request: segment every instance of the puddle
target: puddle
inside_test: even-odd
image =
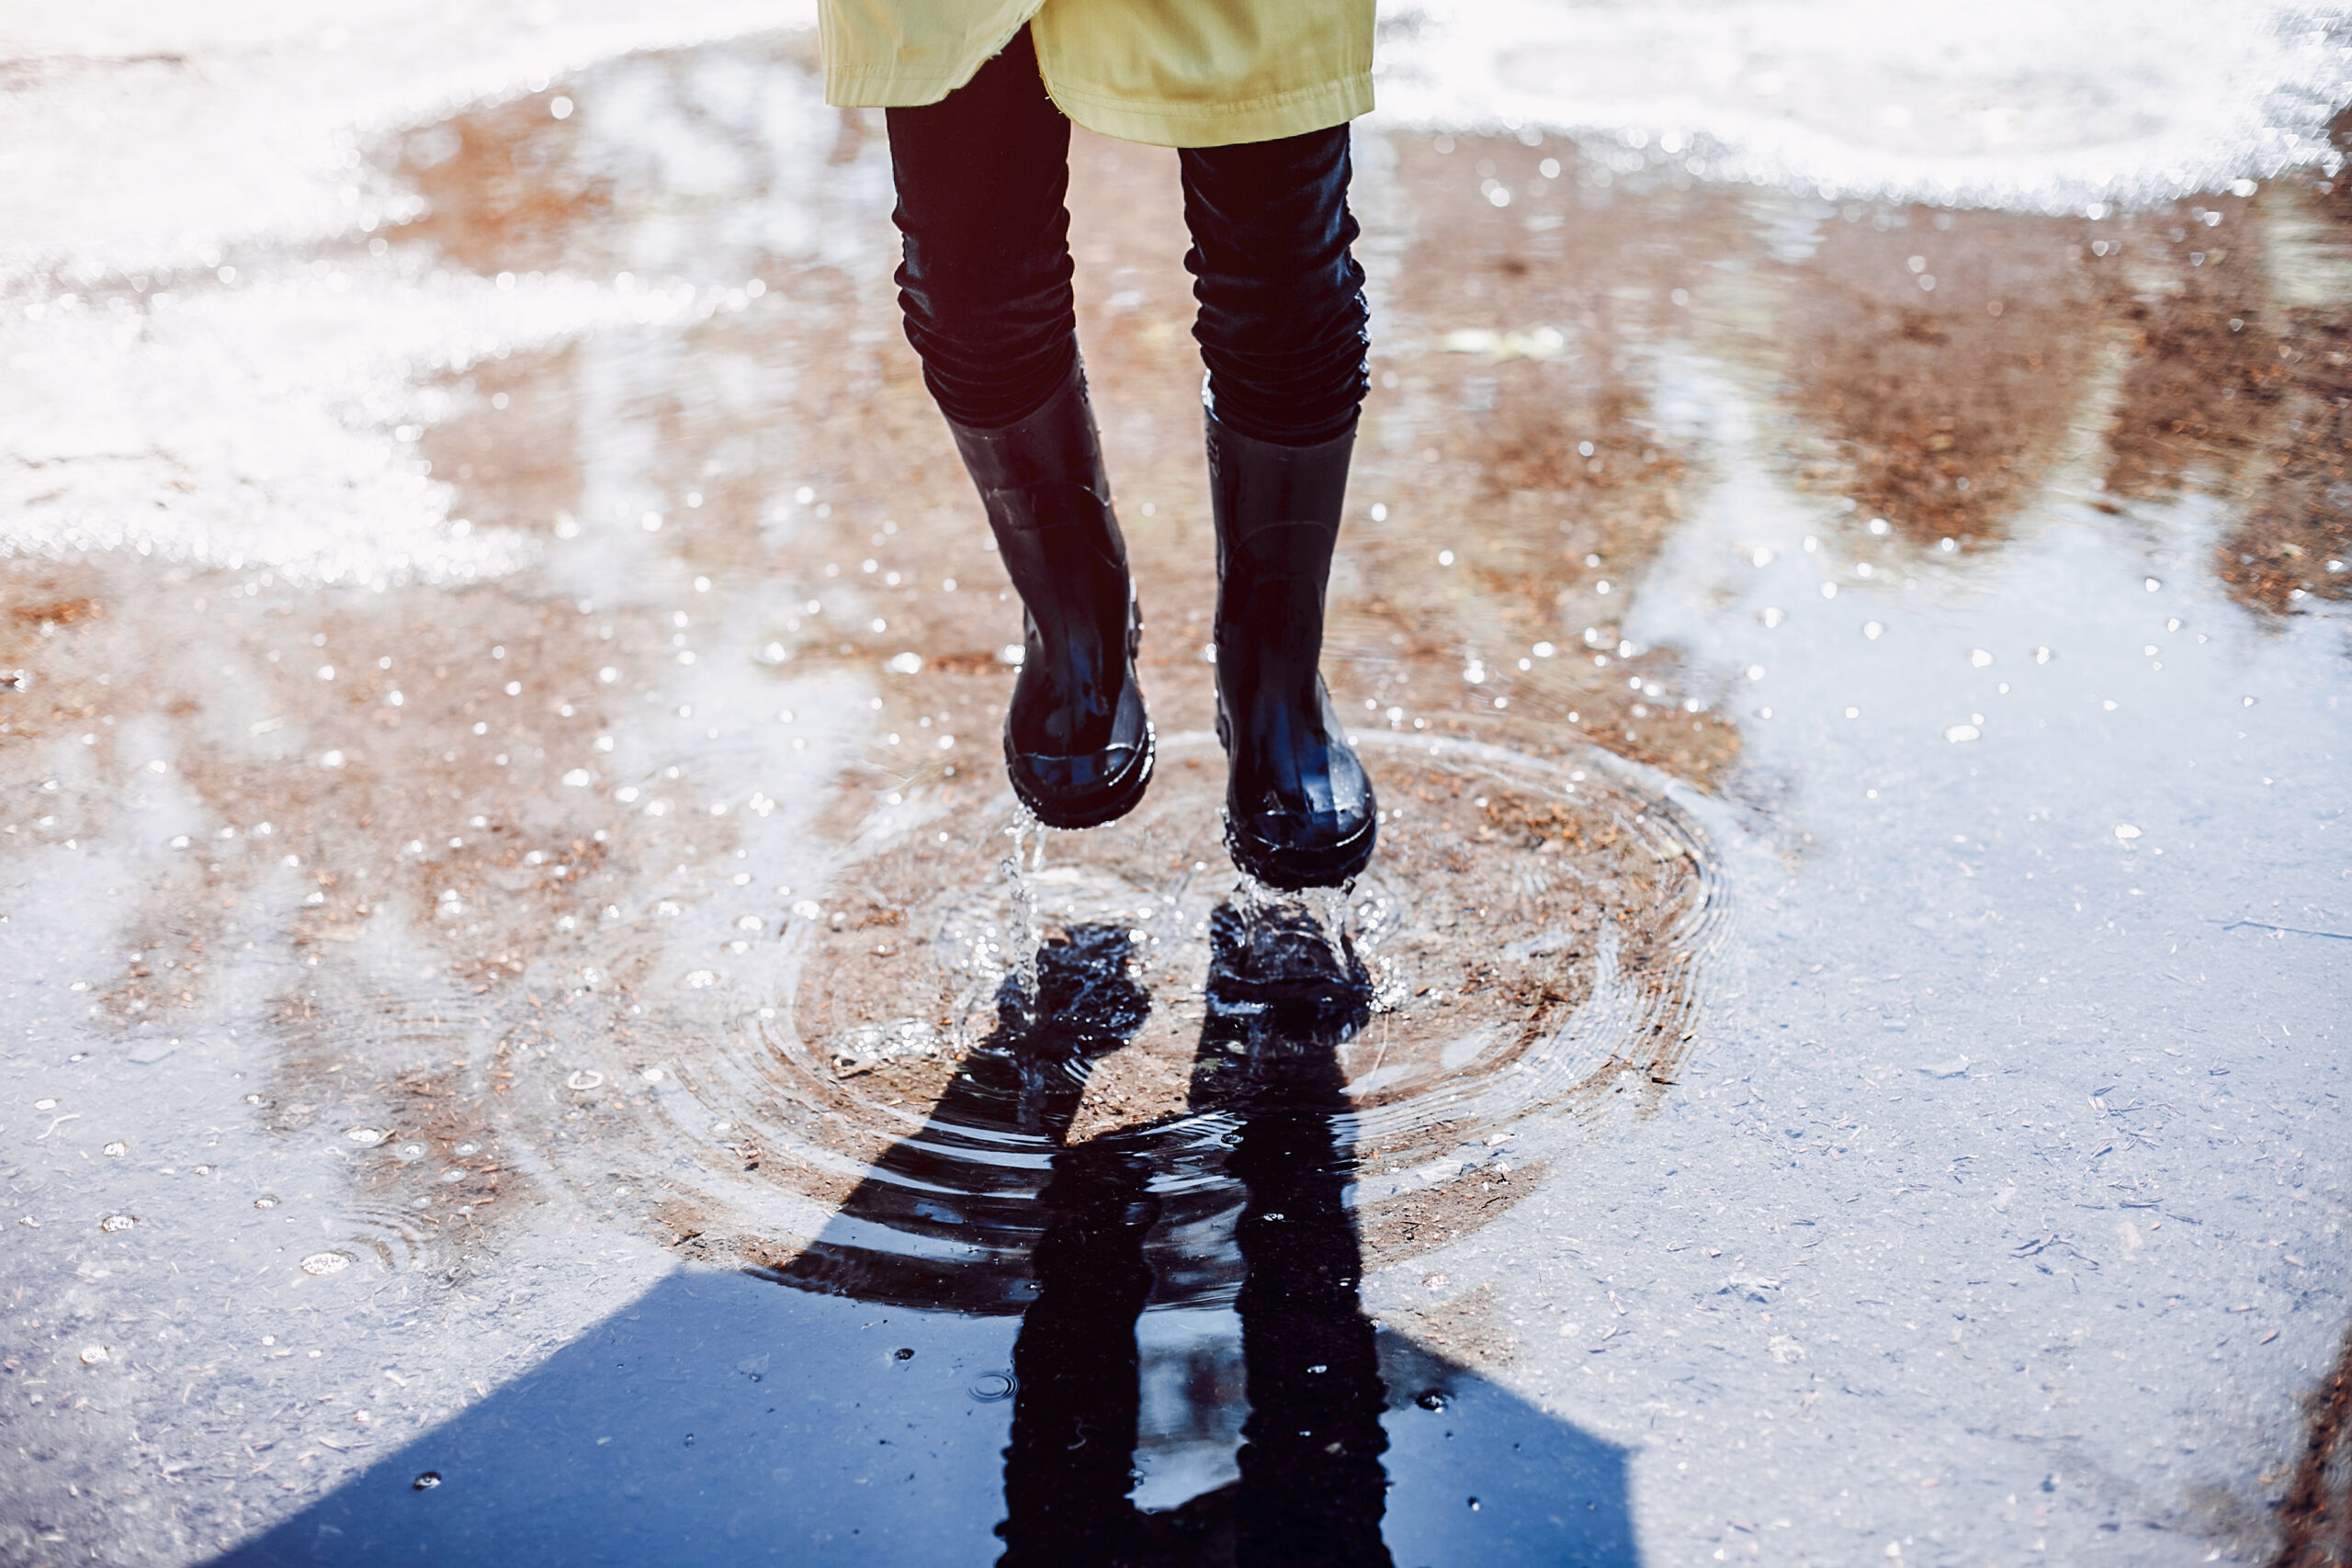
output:
[[[537,1564],[578,1561],[582,1540],[614,1562],[722,1554],[762,1562],[889,1563],[1086,1559],[1070,1554],[1110,1545],[1123,1562],[1307,1562],[1631,1565],[1636,1557],[1625,1485],[1626,1450],[1548,1416],[1494,1382],[1396,1334],[1365,1332],[1356,1366],[1306,1374],[1346,1389],[1348,1435],[1367,1447],[1351,1460],[1313,1448],[1242,1476],[1193,1470],[1196,1490],[1178,1499],[1169,1486],[1170,1445],[1154,1442],[1147,1397],[1142,1484],[1133,1504],[1118,1432],[1093,1427],[1094,1441],[1047,1451],[1019,1415],[1003,1320],[878,1310],[696,1270],[671,1278],[458,1420],[374,1461],[339,1492],[215,1561],[249,1565],[365,1562],[415,1553]],[[1352,1489],[1329,1483],[1352,1464],[1362,1473]]]
[[[1379,860],[1347,895],[1301,902],[1240,886],[1217,841],[1222,757],[1206,737],[1169,737],[1156,789],[1129,819],[1088,833],[1031,835],[1017,890],[1001,868],[1010,800],[977,815],[956,801],[907,796],[784,937],[788,986],[682,1077],[674,1125],[743,1128],[678,1205],[697,1258],[736,1257],[847,1292],[910,1305],[945,1294],[975,1310],[1019,1310],[1051,1157],[1063,1145],[1114,1144],[1182,1209],[1164,1220],[1153,1263],[1170,1305],[1231,1295],[1233,1271],[1193,1255],[1234,1200],[1220,1172],[1234,1125],[1217,1083],[1246,1066],[1224,1035],[1261,1010],[1250,976],[1221,971],[1219,953],[1295,946],[1297,958],[1342,964],[1362,996],[1330,1029],[1326,1109],[1356,1174],[1351,1202],[1375,1259],[1403,1258],[1473,1230],[1621,1116],[1637,1119],[1668,1089],[1695,1034],[1701,964],[1721,920],[1724,894],[1704,836],[1656,783],[1600,752],[1575,767],[1464,743],[1370,736],[1365,748],[1389,806]],[[820,1244],[824,1268],[789,1260],[777,1228],[805,1211],[765,1196],[775,1188],[844,1204]],[[1022,994],[1018,933],[1030,919],[1044,941],[1036,989]]]
[[[1317,1528],[1365,1562],[1556,1562],[1808,1540],[1838,1556],[2086,1554],[2125,1539],[2257,1556],[2301,1485],[2306,1390],[2341,1338],[2336,1006],[2344,628],[2347,193],[2320,168],[2121,208],[2108,195],[1965,211],[1721,180],[1724,149],[1635,135],[1363,128],[1356,150],[1377,333],[1325,664],[1389,807],[1379,859],[1346,896],[1298,902],[1242,886],[1222,853],[1206,637],[1215,591],[1175,175],[1164,152],[1079,138],[1071,204],[1082,327],[1139,592],[1162,771],[1134,817],[1082,836],[1020,830],[996,754],[1018,612],[898,327],[879,126],[821,106],[804,35],[623,51],[335,121],[327,221],[133,243],[0,278],[10,422],[0,501],[0,948],[9,982],[0,1163],[13,1213],[6,1429],[36,1461],[1,1486],[0,1556],[336,1562],[418,1542],[511,1562],[766,1552],[787,1561],[1055,1559],[1108,1540],[1142,1560],[1215,1561]],[[248,204],[306,209],[307,175]],[[198,72],[139,63],[182,101]]]

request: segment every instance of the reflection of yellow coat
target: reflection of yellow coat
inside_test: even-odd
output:
[[[965,83],[1028,23],[1049,95],[1071,119],[1103,134],[1148,144],[1194,148],[1270,140],[1340,124],[1371,109],[1374,0],[820,0],[828,101],[837,105],[903,107],[933,103]]]

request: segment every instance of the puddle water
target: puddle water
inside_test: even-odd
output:
[[[782,1268],[786,1278],[905,1306],[950,1299],[972,1310],[1019,1311],[1033,1289],[1027,1264],[1056,1149],[1115,1145],[1170,1207],[1151,1251],[1167,1305],[1230,1299],[1239,1273],[1202,1251],[1239,1200],[1222,1170],[1236,1127],[1221,1082],[1250,1070],[1248,1047],[1223,1037],[1273,1003],[1257,996],[1304,964],[1304,983],[1349,992],[1325,1032],[1332,1134],[1353,1172],[1351,1207],[1374,1258],[1398,1259],[1460,1236],[1527,1191],[1619,1115],[1637,1117],[1671,1084],[1695,1028],[1700,970],[1725,897],[1704,838],[1655,781],[1598,751],[1578,766],[1518,757],[1480,744],[1368,737],[1391,806],[1377,864],[1345,895],[1292,899],[1238,883],[1218,843],[1222,756],[1204,736],[1168,738],[1161,783],[1130,818],[1081,835],[1027,830],[1018,875],[1005,874],[1008,799],[983,812],[910,795],[875,829],[784,937],[774,1000],[696,1053],[663,1113],[681,1131],[708,1125],[719,1140],[692,1190],[673,1166],[675,1223],[692,1224],[695,1255]],[[804,1200],[842,1204],[812,1254],[788,1263]],[[1040,935],[1034,981],[1023,983],[1023,931]],[[1473,937],[1496,930],[1526,934],[1500,946]]]
[[[1291,899],[1243,884],[1223,854],[1207,637],[1215,587],[1176,174],[1164,152],[1080,137],[1071,200],[1082,329],[1139,592],[1161,771],[1130,818],[1073,836],[1016,811],[996,754],[1019,612],[898,327],[880,125],[821,106],[806,34],[608,51],[507,89],[375,96],[340,119],[281,82],[290,123],[337,127],[313,174],[221,200],[217,233],[175,238],[94,197],[86,256],[51,212],[0,253],[0,937],[9,1289],[0,1557],[30,1562],[584,1561],[1609,1562],[1768,1555],[2091,1558],[2127,1529],[2160,1562],[2257,1558],[2341,1486],[2338,1430],[2304,1420],[2342,1341],[2341,800],[2352,210],[2303,104],[2259,181],[2044,160],[2005,186],[1988,141],[1953,166],[2001,205],[1950,209],[1713,177],[1804,161],[1771,122],[1766,38],[1710,135],[1363,128],[1357,188],[1378,329],[1324,666],[1389,807],[1379,858],[1346,893]],[[1397,23],[1401,93],[1438,118],[1485,21]],[[1556,17],[1509,90],[1573,80]],[[2147,144],[2223,146],[2202,98]],[[127,67],[181,106],[202,92],[163,55]],[[65,103],[79,55],[0,109]],[[1876,161],[1849,172],[1874,189],[1944,188]],[[1994,134],[1948,104],[1917,136]],[[400,29],[345,17],[355,51]],[[322,42],[322,83],[366,74]]]

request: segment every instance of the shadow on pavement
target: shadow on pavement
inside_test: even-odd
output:
[[[1081,927],[1043,949],[1034,1007],[1008,997],[996,1035],[973,1054],[921,1132],[885,1154],[814,1247],[775,1275],[677,1273],[523,1377],[285,1524],[217,1560],[226,1565],[395,1561],[504,1564],[741,1561],[1007,1564],[1009,1568],[1274,1568],[1635,1564],[1623,1451],[1377,1325],[1360,1310],[1361,1247],[1344,1193],[1353,1173],[1336,1049],[1368,1016],[1363,972],[1303,917],[1225,906],[1216,913],[1207,1014],[1192,1083],[1193,1126],[1222,1127],[1223,1179],[1243,1195],[1229,1234],[1240,1336],[1249,1411],[1227,1479],[1170,1508],[1136,1506],[1140,1317],[1156,1292],[1146,1239],[1163,1220],[1170,1142],[1136,1128],[1063,1146],[1091,1063],[1131,1036],[1148,1003],[1126,976],[1125,932]]]

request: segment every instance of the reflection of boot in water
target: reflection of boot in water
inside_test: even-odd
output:
[[[1083,926],[1041,947],[1034,1007],[1006,988],[996,1032],[968,1054],[920,1133],[885,1150],[818,1239],[779,1271],[787,1284],[881,1303],[992,1314],[1020,1312],[1028,1296],[1028,1257],[1048,1218],[1038,1200],[1035,1155],[1065,1139],[1093,1062],[1130,1039],[1148,1013],[1150,999],[1126,971],[1132,941],[1125,928]]]
[[[1122,927],[1084,924],[1039,947],[1034,998],[1023,998],[1010,979],[1000,995],[998,1029],[968,1055],[962,1070],[940,1101],[937,1115],[992,1128],[1017,1129],[1059,1144],[1066,1137],[1094,1062],[1125,1044],[1141,1028],[1151,1000],[1127,969],[1133,952],[1131,933]]]
[[[1369,985],[1351,957],[1344,964],[1309,921],[1279,913],[1244,918],[1227,907],[1215,918],[1208,1013],[1193,1083],[1194,1104],[1237,1114],[1240,1134],[1226,1168],[1249,1191],[1237,1235],[1247,1274],[1238,1297],[1250,1413],[1245,1425],[1236,1507],[1236,1562],[1245,1568],[1385,1568],[1390,1560],[1380,1537],[1385,1501],[1383,1398],[1372,1324],[1360,1312],[1361,1244],[1342,1198],[1353,1167],[1339,1119],[1350,1111],[1336,1050],[1367,1018]]]
[[[1159,1207],[1146,1193],[1149,1172],[1142,1158],[1114,1145],[1096,1142],[1062,1152],[1043,1199],[1052,1224],[1033,1255],[1039,1293],[1023,1319],[1013,1354],[1017,1393],[1005,1472],[1007,1518],[997,1529],[1006,1543],[1001,1568],[1111,1568],[1135,1561],[1136,1513],[1130,1503],[1139,1399],[1136,1324],[1153,1283],[1143,1248]]]
[[[1227,1169],[1249,1189],[1237,1236],[1247,1276],[1238,1299],[1250,1402],[1237,1483],[1167,1514],[1141,1515],[1130,1502],[1139,1398],[1136,1325],[1153,1284],[1142,1247],[1157,1214],[1143,1157],[1116,1137],[1060,1153],[1045,1201],[1053,1226],[1035,1252],[1039,1289],[1014,1350],[1019,1390],[1006,1472],[1007,1568],[1385,1568],[1382,1394],[1371,1325],[1359,1310],[1360,1245],[1341,1198],[1351,1169],[1335,1119],[1347,1110],[1335,1048],[1363,1025],[1368,990],[1360,969],[1341,963],[1310,922],[1279,913],[1245,919],[1227,907],[1214,917],[1208,1021],[1194,1070],[1193,1106],[1235,1115],[1240,1127]]]

